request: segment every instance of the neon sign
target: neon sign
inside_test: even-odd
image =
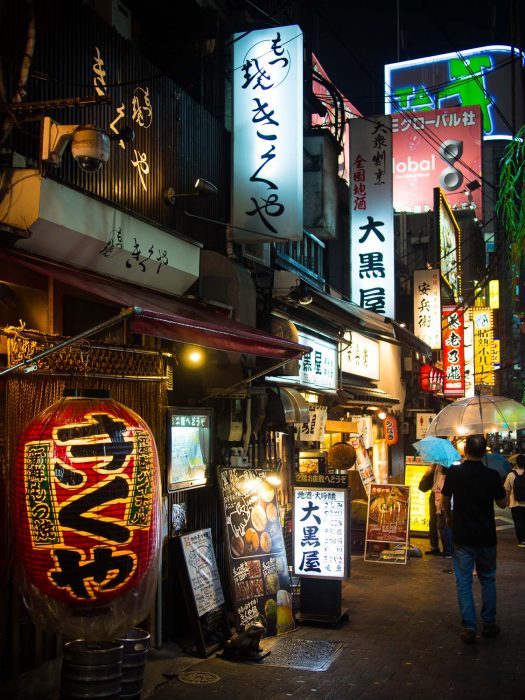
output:
[[[511,123],[523,123],[523,110],[521,97],[523,93],[521,70],[512,71],[512,47],[503,45],[493,45],[385,65],[385,113],[431,110],[450,107],[479,105],[481,110],[484,140],[512,138]],[[514,48],[515,59],[523,66],[525,55]],[[512,90],[514,80],[514,106]]]

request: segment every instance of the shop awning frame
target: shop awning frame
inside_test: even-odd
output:
[[[100,332],[128,319],[132,333],[149,335],[181,343],[198,345],[213,349],[272,358],[286,362],[312,350],[308,347],[274,336],[229,318],[202,302],[164,295],[151,290],[124,283],[50,261],[21,254],[12,250],[0,249],[0,262],[10,265],[19,265],[106,301],[121,306],[124,310],[116,316],[46,350],[46,355],[84,338]],[[39,359],[36,355],[21,364],[28,366]],[[14,370],[7,368],[1,374]]]

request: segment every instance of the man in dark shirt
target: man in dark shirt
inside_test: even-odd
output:
[[[458,601],[462,624],[461,639],[468,644],[476,642],[477,619],[472,587],[474,565],[481,587],[482,605],[481,609],[482,633],[484,637],[496,637],[499,633],[499,627],[496,623],[496,530],[494,514],[494,500],[499,507],[506,507],[506,495],[497,471],[487,467],[482,461],[486,451],[487,443],[483,435],[472,435],[467,437],[465,447],[465,460],[458,466],[449,468],[442,490],[443,503],[447,517],[447,523],[452,527],[454,546],[453,561]]]

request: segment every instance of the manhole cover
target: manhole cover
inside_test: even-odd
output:
[[[220,676],[216,674],[208,672],[196,671],[191,670],[189,671],[185,671],[178,675],[179,681],[189,684],[211,684],[216,682],[220,680]]]
[[[318,640],[309,640],[288,638],[278,639],[275,645],[271,649],[271,653],[260,662],[263,664],[315,671],[323,671],[328,669],[332,662],[342,649],[342,642],[330,642]]]

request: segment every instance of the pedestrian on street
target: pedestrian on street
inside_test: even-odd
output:
[[[432,488],[432,492],[435,500],[436,517],[437,527],[441,541],[443,552],[443,557],[449,560],[452,556],[453,547],[452,532],[447,523],[446,513],[443,504],[442,489],[446,475],[446,468],[439,464],[437,464],[434,474],[434,483]]]
[[[439,533],[437,523],[436,504],[433,490],[434,476],[437,465],[434,463],[429,465],[419,483],[419,490],[425,493],[429,492],[429,537],[430,549],[424,553],[435,556],[441,555],[441,551],[439,547]]]
[[[447,521],[453,532],[453,562],[458,602],[462,625],[461,640],[468,644],[476,643],[477,619],[472,587],[474,566],[481,588],[481,605],[482,636],[487,637],[496,637],[501,629],[496,623],[496,594],[497,542],[494,512],[494,500],[501,509],[507,506],[506,493],[498,473],[483,464],[487,443],[483,435],[468,435],[465,445],[465,459],[460,465],[449,467],[442,490],[443,504],[447,517]],[[453,517],[451,509],[451,499],[453,499]]]
[[[525,498],[524,494],[520,493],[521,485],[525,480],[525,454],[517,454],[515,461],[515,468],[510,471],[505,480],[504,486],[512,516],[519,547],[525,547]],[[525,489],[525,482],[523,487]]]

